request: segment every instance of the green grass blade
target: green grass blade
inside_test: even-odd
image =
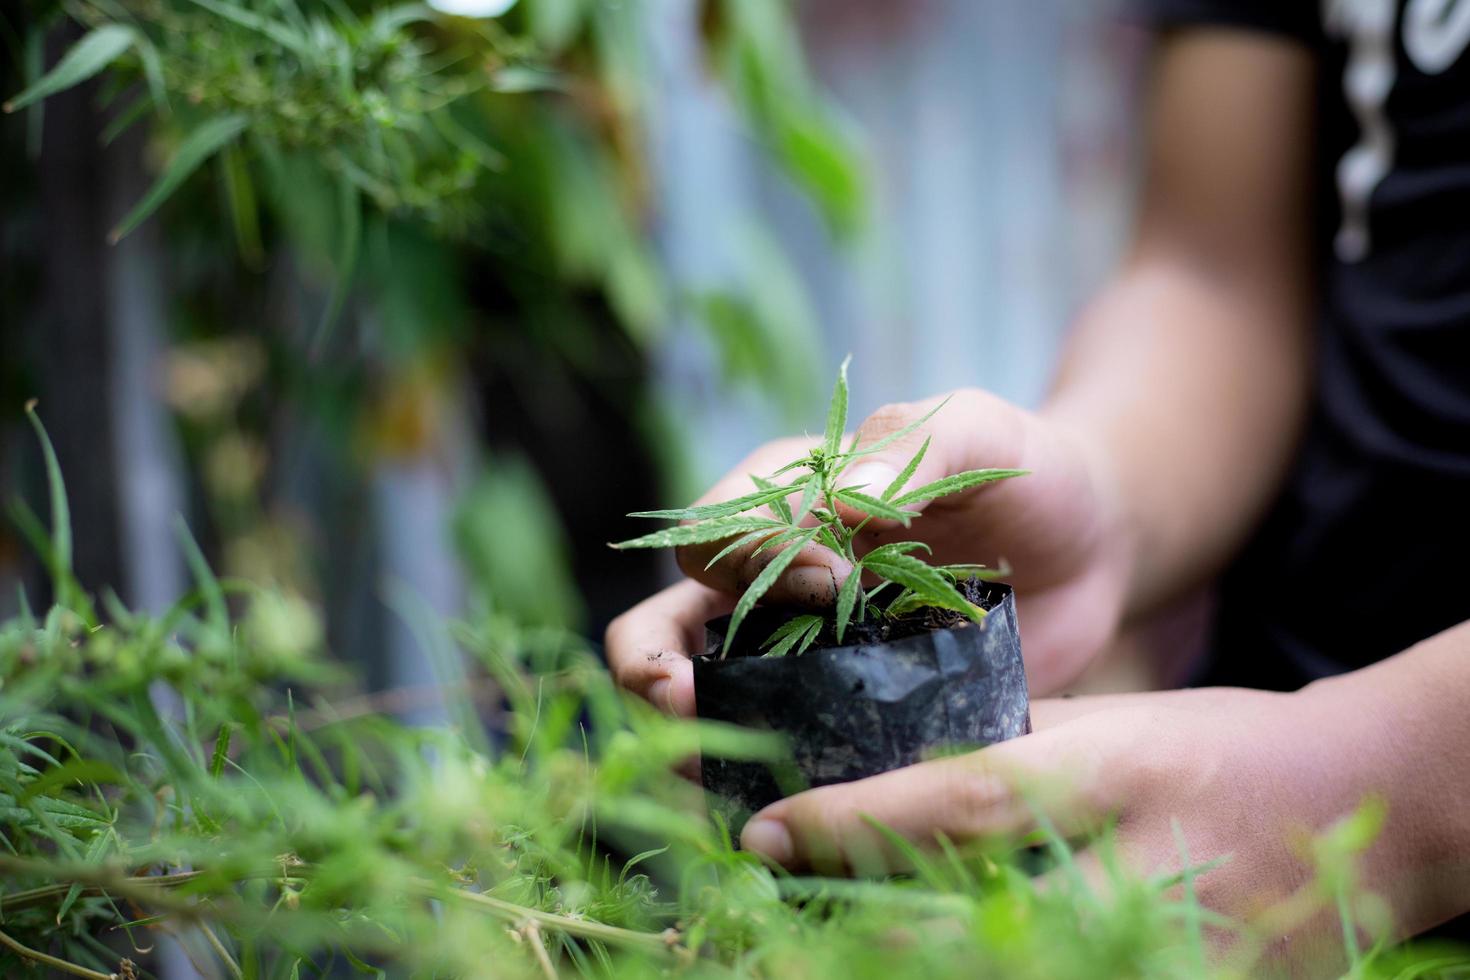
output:
[[[49,490],[52,521],[51,548],[52,573],[59,579],[63,575],[70,575],[72,568],[72,533],[68,501],[58,459],[49,436],[35,411],[35,401],[26,404],[27,416],[41,444]]]
[[[189,133],[180,144],[168,165],[146,194],[110,234],[109,238],[114,243],[133,230],[146,219],[177,190],[180,185],[208,159],[242,132],[248,126],[249,118],[242,114],[230,114],[208,120]]]
[[[4,104],[4,111],[8,113],[15,111],[79,84],[97,74],[126,52],[136,39],[136,34],[132,28],[118,24],[108,24],[90,31],[68,50],[54,69],[18,95]]]

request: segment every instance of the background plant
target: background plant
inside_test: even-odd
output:
[[[976,564],[929,565],[912,552],[931,550],[919,540],[884,544],[859,557],[854,545],[859,533],[875,518],[896,521],[906,528],[920,512],[904,508],[909,504],[936,499],[1027,473],[1021,469],[985,468],[953,474],[913,489],[905,489],[928,450],[928,438],[885,489],[843,485],[842,477],[852,463],[915,433],[946,404],[942,402],[920,419],[860,449],[861,430],[843,447],[849,399],[847,376],[849,357],[842,362],[830,401],[823,439],[806,454],[766,475],[751,474],[754,492],[728,501],[677,509],[635,512],[630,517],[686,521],[683,525],[611,545],[616,549],[672,547],[731,539],[705,566],[710,567],[740,547],[755,544],[753,555],[781,547],[740,596],[725,635],[723,652],[727,654],[740,624],[804,546],[815,542],[846,558],[854,569],[839,590],[835,601],[833,635],[839,645],[855,613],[859,621],[870,616],[899,617],[926,606],[958,612],[979,623],[986,612],[962,595],[956,584],[965,578],[993,578],[999,573]],[[804,652],[821,634],[825,621],[822,616],[802,615],[787,621],[767,639],[767,657]],[[839,514],[839,503],[866,516],[851,525]],[[874,605],[874,599],[894,585],[898,590],[885,607]],[[861,586],[864,571],[880,580],[869,590]]]
[[[527,630],[500,616],[447,623],[403,605],[444,665],[469,671],[449,689],[455,713],[448,727],[407,728],[383,714],[392,704],[360,693],[322,654],[309,610],[292,609],[270,591],[215,578],[184,531],[180,541],[196,572],[195,589],[159,617],[139,616],[104,596],[100,614],[70,575],[71,520],[53,453],[41,434],[53,487],[51,532],[39,542],[58,584],[59,604],[0,623],[0,967],[6,975],[148,976],[149,953],[166,934],[184,945],[205,975],[293,978],[330,975],[338,963],[375,976],[883,976],[1178,977],[1260,975],[1259,951],[1325,909],[1374,931],[1382,908],[1353,891],[1352,863],[1382,821],[1372,807],[1333,830],[1311,850],[1323,874],[1251,927],[1222,921],[1196,904],[1194,880],[1209,871],[1180,854],[1182,871],[1144,880],[1128,875],[1103,845],[1105,883],[1096,888],[1078,872],[1066,840],[1043,838],[1044,889],[998,850],[921,852],[896,839],[914,873],[865,882],[787,876],[738,851],[705,814],[700,792],[669,770],[693,751],[772,760],[779,747],[751,733],[668,718],[618,691],[576,640],[560,630]],[[1448,950],[1392,951],[1379,944],[1348,948],[1352,977],[1451,975],[1470,961]],[[1219,968],[1206,965],[1206,930],[1238,931],[1242,940]],[[240,622],[228,614],[232,595],[248,609]]]
[[[0,81],[14,111],[0,122],[6,164],[15,169],[0,191],[11,234],[0,245],[0,294],[6,322],[0,453],[35,488],[40,470],[26,467],[20,402],[40,394],[79,501],[78,576],[92,586],[164,579],[124,542],[117,489],[167,470],[204,550],[224,573],[270,583],[321,606],[337,650],[380,671],[387,628],[378,598],[382,576],[404,574],[384,556],[397,511],[425,509],[392,480],[445,483],[442,522],[421,540],[443,546],[467,604],[491,604],[526,623],[591,629],[657,583],[652,561],[608,575],[604,529],[638,501],[688,487],[679,431],[651,380],[658,352],[674,328],[698,332],[730,384],[764,386],[776,404],[799,409],[815,340],[796,303],[777,303],[771,274],[745,284],[670,282],[653,236],[654,180],[647,150],[654,70],[647,47],[655,5],[594,0],[523,0],[498,19],[460,19],[417,6],[368,2],[14,0],[0,4]],[[705,3],[699,51],[760,143],[802,189],[836,235],[861,224],[861,173],[847,137],[809,79],[785,2]],[[139,169],[119,220],[83,234],[64,256],[40,257],[61,224],[44,192],[69,155],[87,158],[64,191],[74,199],[102,173]],[[107,430],[117,416],[109,388],[135,403],[167,400],[151,434],[179,451],[151,459]],[[63,331],[54,314],[60,296],[106,295]],[[0,579],[16,574],[22,549],[0,541]],[[780,252],[766,251],[763,264],[796,282]],[[126,232],[94,265],[85,247]],[[609,474],[595,494],[577,474],[589,468]],[[494,546],[488,532],[515,533],[515,554]],[[522,588],[531,565],[542,588]],[[37,283],[66,279],[50,296]]]

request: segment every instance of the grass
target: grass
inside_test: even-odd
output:
[[[295,656],[283,656],[279,627],[267,651],[231,615],[280,598],[214,577],[202,559],[191,554],[197,588],[161,617],[138,616],[112,602],[107,619],[94,619],[79,589],[57,589],[70,602],[0,624],[0,975],[140,976],[161,934],[172,936],[215,976],[288,979],[354,971],[377,976],[808,977],[1197,977],[1204,968],[1203,935],[1223,929],[1249,935],[1258,950],[1270,940],[1199,907],[1192,889],[1208,867],[1157,880],[1134,879],[1112,865],[1105,894],[1064,873],[1044,890],[1007,855],[954,848],[912,853],[914,873],[882,880],[794,879],[736,850],[706,815],[700,792],[669,769],[693,750],[770,758],[771,742],[727,729],[668,719],[616,690],[594,656],[574,637],[554,629],[527,630],[498,618],[428,624],[444,654],[461,660],[465,681],[444,690],[460,727],[411,728],[391,720],[388,698],[356,692],[301,628]],[[1352,909],[1352,857],[1377,828],[1371,814],[1334,831],[1318,850],[1325,875],[1301,901]],[[1416,955],[1371,946],[1353,949],[1352,976],[1451,976],[1470,961],[1443,951]],[[52,466],[51,571],[67,583],[65,493]],[[1070,843],[1053,835],[1046,847],[1065,872]],[[1253,959],[1213,969],[1221,975],[1256,975]]]

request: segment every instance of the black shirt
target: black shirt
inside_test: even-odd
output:
[[[1276,505],[1223,581],[1211,657],[1200,682],[1292,690],[1313,679],[1373,663],[1470,617],[1470,49],[1470,0],[1146,0],[1153,20],[1164,27],[1214,24],[1282,34],[1310,48],[1320,60],[1317,127],[1319,328],[1315,390],[1308,432]]]

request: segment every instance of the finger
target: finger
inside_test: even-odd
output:
[[[690,718],[696,713],[691,657],[702,648],[704,623],[711,618],[729,612],[734,602],[729,596],[692,581],[684,581],[659,592],[621,615],[610,624],[605,636],[607,662],[616,682],[669,713]]]
[[[1044,731],[1101,712],[1117,709],[1146,707],[1153,706],[1199,710],[1215,707],[1228,700],[1237,692],[1234,688],[1187,688],[1186,689],[1038,699],[1031,702],[1030,709],[1034,731]]]
[[[919,402],[890,404],[873,413],[858,427],[855,448],[859,450],[878,444],[934,413],[928,420],[871,454],[857,457],[839,480],[843,487],[859,488],[867,495],[882,498],[928,440],[928,445],[914,472],[893,490],[896,497],[946,476],[981,468],[1012,468],[1021,465],[1022,447],[1016,436],[1024,427],[1003,421],[1017,411],[1012,406],[983,391],[968,389]],[[845,520],[861,520],[865,515],[861,509],[841,502],[838,507]],[[875,533],[897,526],[897,522],[875,518],[869,526]],[[919,500],[904,505],[904,510],[922,510],[930,501]],[[984,485],[970,492],[984,491]]]
[[[854,782],[818,788],[775,803],[754,816],[742,834],[742,845],[790,868],[881,873],[904,866],[903,855],[873,825],[874,821],[921,848],[933,847],[941,834],[953,841],[1013,840],[1037,828],[1043,816],[1055,832],[1069,837],[1100,826],[1127,788],[1120,782],[1103,780],[1107,741],[1087,726],[1065,726],[1004,742],[971,754],[923,763]]]
[[[850,574],[851,566],[844,558],[819,545],[811,544],[802,548],[764,597],[769,603],[815,607],[829,606],[835,599],[839,585]],[[681,547],[676,552],[678,563],[686,575],[714,589],[733,594],[742,593],[783,548],[760,548],[761,541],[753,541],[728,554],[711,566],[710,562],[731,542],[724,540]],[[805,455],[811,449],[811,439],[791,438],[769,443],[748,457],[695,503],[703,504],[732,499],[753,491],[752,475],[767,477],[781,467]],[[778,479],[794,479],[799,474],[793,471]]]

